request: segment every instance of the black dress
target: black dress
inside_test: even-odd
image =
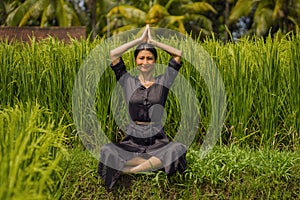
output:
[[[167,99],[168,92],[175,79],[182,64],[176,62],[172,57],[164,74],[155,77],[155,83],[146,89],[137,78],[127,73],[125,65],[122,59],[114,66],[112,66],[113,71],[115,72],[116,78],[123,89],[126,102],[128,106],[131,121],[127,127],[124,139],[118,143],[112,143],[104,145],[101,149],[100,156],[100,161],[98,167],[98,173],[104,181],[107,186],[111,188],[120,175],[126,161],[138,156],[145,157],[149,157],[154,156],[160,159],[163,165],[163,169],[167,175],[171,175],[178,170],[182,174],[186,168],[186,146],[177,142],[170,142],[165,133],[161,121],[163,114],[163,108]],[[140,125],[135,122],[151,122],[146,125]]]

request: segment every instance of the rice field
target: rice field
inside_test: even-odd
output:
[[[193,156],[199,149],[208,130],[211,114],[211,100],[204,80],[191,63],[185,62],[180,72],[194,89],[199,103],[196,113],[201,117],[195,138],[188,154],[189,167],[185,177],[177,175],[171,181],[161,173],[132,177],[134,188],[141,186],[147,195],[166,199],[169,194],[172,199],[181,198],[195,199],[200,197],[218,199],[243,198],[245,190],[251,199],[299,198],[300,164],[299,152],[300,134],[300,35],[286,35],[281,37],[261,39],[257,38],[244,38],[236,42],[225,43],[212,39],[203,42],[197,41],[209,54],[218,68],[223,80],[226,92],[227,102],[225,122],[215,151],[202,160]],[[84,61],[90,53],[103,39],[76,41],[67,44],[51,38],[37,43],[33,37],[31,44],[2,41],[0,45],[0,70],[1,74],[0,85],[0,168],[0,199],[94,199],[94,194],[116,198],[123,192],[127,198],[143,198],[141,191],[135,189],[124,192],[122,188],[113,192],[106,192],[96,174],[97,161],[89,156],[82,146],[74,124],[72,112],[72,94],[76,75]],[[110,103],[111,97],[110,89],[116,85],[112,70],[106,69],[97,89],[95,105],[97,109],[97,118],[101,124],[105,124],[105,134],[113,141],[119,141],[124,135],[114,120]],[[180,122],[172,119],[180,119],[181,114],[178,110],[178,99],[171,92],[166,107],[168,114],[165,129],[171,139],[173,137]],[[128,66],[134,66],[130,53],[123,56]],[[162,63],[169,58],[166,53],[158,51]],[[185,55],[193,55],[193,49],[186,49]],[[84,162],[80,157],[87,157],[88,162]],[[146,188],[148,182],[153,188]]]

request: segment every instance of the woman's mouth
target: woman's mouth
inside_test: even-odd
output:
[[[146,64],[144,65],[138,65],[138,69],[139,68],[147,69],[153,66],[153,64]]]

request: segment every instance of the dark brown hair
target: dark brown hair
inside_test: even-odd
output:
[[[148,43],[141,43],[141,44],[137,46],[134,52],[134,58],[136,59],[137,56],[140,51],[145,50],[150,51],[154,56],[155,60],[157,60],[157,52],[154,46]]]

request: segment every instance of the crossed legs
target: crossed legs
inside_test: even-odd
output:
[[[148,158],[140,157],[135,157],[125,163],[125,167],[123,168],[123,172],[132,173],[145,172],[159,169],[162,167],[162,163],[160,159],[156,157],[152,156]]]

